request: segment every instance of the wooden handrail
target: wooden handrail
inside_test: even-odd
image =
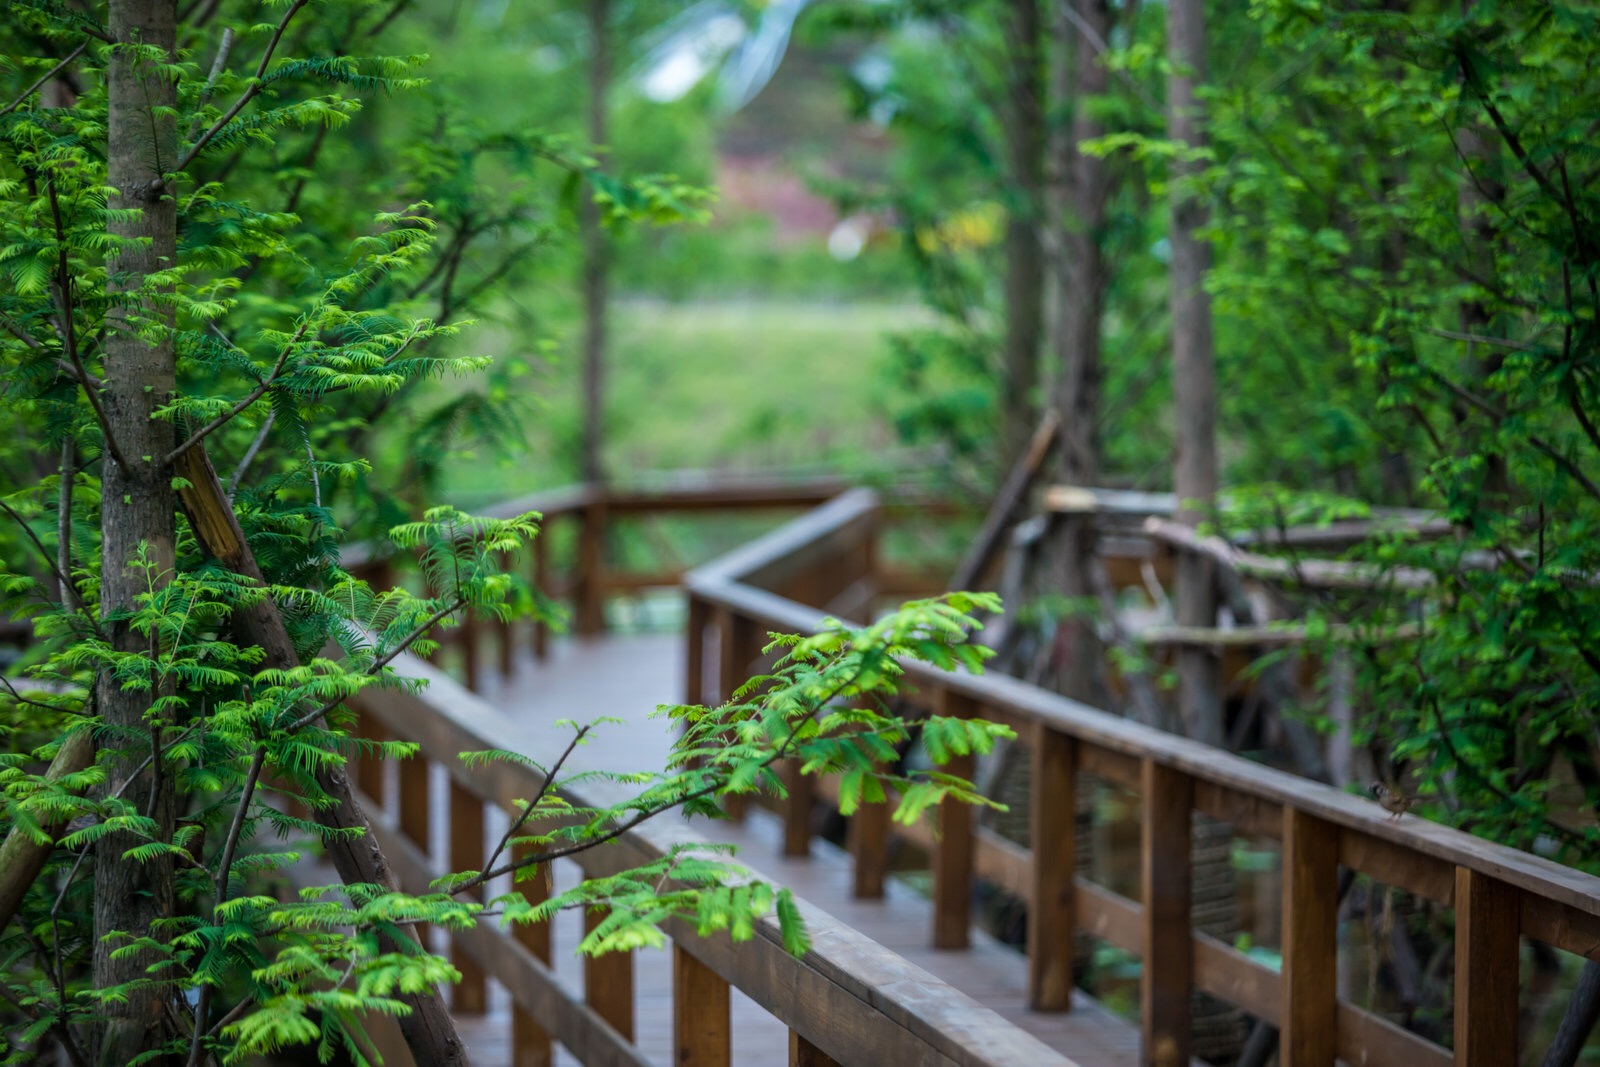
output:
[[[680,971],[695,1000],[678,1000],[679,1039],[701,1041],[710,1063],[725,1055],[727,996],[717,988],[737,987],[784,1023],[801,1042],[840,1063],[946,1063],[972,1067],[1003,1067],[1016,1064],[1073,1067],[1070,1061],[949,986],[804,901],[800,903],[813,946],[801,959],[786,952],[775,918],[758,923],[755,937],[744,943],[696,936],[692,924],[668,923]],[[365,797],[379,839],[405,888],[419,892],[441,873],[430,865],[425,820],[429,764],[443,764],[451,781],[452,837],[480,826],[484,806],[514,812],[518,800],[536,795],[543,779],[532,767],[504,761],[468,768],[456,754],[491,748],[527,750],[516,722],[421,660],[406,655],[395,662],[399,673],[428,682],[423,691],[368,690],[351,699],[364,733],[417,742],[422,754],[404,765],[399,814],[385,811],[381,797]],[[555,1036],[584,1063],[644,1064],[624,1026],[593,995],[587,1004],[572,997],[549,970],[547,940],[541,956],[518,935],[485,922],[454,937],[458,959],[509,988],[524,1029],[537,1028],[527,1047]],[[679,819],[662,817],[638,826],[606,846],[573,857],[588,877],[598,877],[659,858],[672,848],[704,842]],[[605,805],[627,799],[626,786],[591,781],[567,798],[577,805]],[[632,998],[613,981],[605,984],[608,995]]]
[[[1516,974],[1517,933],[1592,959],[1600,959],[1600,878],[1415,817],[1398,820],[1370,801],[1129,721],[1005,675],[948,675],[918,664],[907,664],[908,699],[928,711],[937,707],[1011,724],[1047,765],[1031,777],[1033,848],[1025,848],[960,822],[948,828],[973,840],[935,843],[929,826],[911,827],[907,835],[934,848],[935,899],[955,902],[935,912],[934,942],[949,944],[951,921],[967,922],[964,892],[938,883],[982,874],[1030,902],[1030,1000],[1036,1008],[1065,1009],[1073,928],[1084,929],[1145,957],[1143,1009],[1147,1060],[1159,1051],[1187,1059],[1188,990],[1202,989],[1280,1028],[1284,1063],[1330,1065],[1335,1055],[1351,1062],[1496,1065],[1515,1061],[1515,998],[1508,1032],[1505,1012],[1487,1009],[1490,982]],[[1455,1053],[1337,997],[1330,969],[1330,937],[1338,907],[1334,883],[1340,865],[1457,910],[1457,998]],[[688,637],[689,675],[696,679],[707,626],[725,649],[750,646],[749,635],[728,642],[728,628],[814,633],[829,613],[789,593],[806,585],[807,567],[833,565],[855,537],[872,538],[878,504],[874,495],[856,490],[686,576],[692,624]],[[1189,839],[1189,821],[1196,811],[1285,843],[1283,971],[1279,972],[1189,928],[1186,870],[1167,863]],[[1156,901],[1157,911],[1074,877],[1072,833],[1045,833],[1073,808],[1071,778],[1081,768],[1139,791],[1144,799],[1144,901]]]

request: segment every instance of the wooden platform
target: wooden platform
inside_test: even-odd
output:
[[[1092,1000],[1079,997],[1071,1014],[1041,1015],[1025,1010],[1025,959],[1016,951],[975,931],[972,949],[954,952],[930,950],[931,906],[925,897],[892,878],[884,900],[852,900],[848,860],[843,851],[815,840],[809,859],[784,859],[780,853],[780,827],[776,818],[756,810],[744,824],[695,820],[697,834],[740,846],[740,861],[771,881],[787,885],[806,899],[977,1000],[1086,1067],[1111,1067],[1136,1063],[1137,1031]],[[648,718],[656,704],[678,700],[683,692],[681,635],[654,634],[559,642],[542,665],[524,656],[510,680],[488,679],[483,695],[517,719],[519,740],[538,759],[560,751],[572,733],[559,720],[586,722],[603,716],[621,719],[625,724],[600,726],[569,763],[571,769],[641,770],[661,768],[671,740],[665,722]],[[637,1018],[639,1045],[656,1062],[671,1063],[670,962],[665,951],[639,954]],[[741,1065],[787,1064],[786,1031],[774,1018],[734,990],[734,1062]],[[509,1062],[509,1015],[502,993],[487,1017],[460,1020],[477,1064],[487,1067]],[[577,989],[580,973],[572,951],[581,933],[577,915],[563,915],[555,930],[557,971]],[[557,870],[558,883],[577,874]]]

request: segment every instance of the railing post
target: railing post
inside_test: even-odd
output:
[[[548,535],[549,525],[548,520],[540,529],[533,542],[533,571],[532,582],[534,590],[546,597],[550,596]],[[532,634],[532,653],[536,661],[543,661],[548,654],[549,626],[541,619],[536,618],[533,623]]]
[[[614,951],[601,956],[584,956],[584,993],[586,1003],[592,1008],[623,1037],[631,1042],[634,1038],[634,960],[632,951]],[[605,909],[589,908],[585,910],[585,935],[593,931],[605,917]]]
[[[1336,1056],[1338,864],[1338,832],[1335,826],[1288,806],[1283,810],[1283,865],[1282,970],[1283,1006],[1278,1055],[1282,1063],[1308,1067],[1332,1067]]]
[[[552,1039],[530,1014],[513,1004],[512,1025],[513,1067],[548,1067],[553,1061]],[[518,924],[513,933],[519,943],[540,961],[549,964],[552,956],[551,925],[547,922]],[[515,882],[530,904],[540,904],[551,896],[550,864],[540,864],[532,875]],[[531,846],[520,844],[512,846],[514,862],[524,860],[531,850]]]
[[[849,850],[853,861],[852,895],[857,899],[879,899],[883,897],[887,872],[887,852],[890,811],[888,802],[868,802],[864,799],[850,819],[847,834]]]
[[[398,764],[398,827],[402,836],[412,842],[427,860],[429,876],[433,875],[430,820],[431,808],[430,790],[431,786],[430,762],[420,749],[416,754]],[[429,926],[419,922],[414,928],[418,946],[426,951],[430,950]],[[409,891],[421,891],[423,886],[402,886]]]
[[[755,626],[751,621],[723,607],[716,612],[719,644],[718,665],[718,701],[727,701],[747,679],[749,666],[756,654]],[[735,821],[742,821],[746,815],[749,799],[747,795],[730,795],[723,798],[725,810]]]
[[[462,647],[463,672],[465,685],[471,692],[478,693],[482,691],[480,635],[481,628],[476,612],[470,607],[465,607],[463,611],[458,633],[458,640]]]
[[[842,1067],[839,1063],[805,1039],[797,1032],[791,1029],[789,1033],[789,1067]]]
[[[729,985],[723,978],[674,941],[673,961],[674,1063],[686,1067],[731,1067],[731,1030]]]
[[[1141,1064],[1145,1067],[1180,1067],[1191,1061],[1191,999],[1193,968],[1193,945],[1190,919],[1193,779],[1147,758],[1142,761],[1142,831],[1141,842],[1144,951],[1141,970]]]
[[[379,811],[384,810],[386,802],[385,762],[379,753],[360,752],[356,759],[356,777],[358,788],[370,802],[373,809]],[[375,743],[381,743],[389,738],[389,733],[380,720],[366,712],[358,712],[355,728],[357,736]]]
[[[706,700],[704,680],[705,634],[709,613],[707,604],[692,593],[688,593],[686,611],[685,656],[685,687],[684,700],[686,704],[699,705]]]
[[[1076,923],[1076,739],[1038,723],[1031,738],[1031,796],[1030,831],[1032,858],[1032,892],[1027,925],[1028,985],[1030,1010],[1059,1013],[1070,1010],[1073,984],[1073,939]]]
[[[580,635],[594,635],[604,631],[604,553],[605,507],[603,501],[595,501],[585,505],[581,511],[577,556],[578,578],[573,630]]]
[[[1487,1067],[1518,1062],[1518,1032],[1519,902],[1517,889],[1469,868],[1458,866],[1455,871],[1455,939],[1454,1050],[1456,1067]]]
[[[970,805],[946,798],[938,806],[938,834],[932,856],[933,944],[934,949],[966,949],[969,944],[974,848],[973,809]],[[942,688],[937,698],[943,715],[965,719],[975,718],[979,710],[975,700]],[[947,773],[970,779],[975,771],[975,760],[968,754],[953,757],[944,769]]]
[[[499,658],[499,670],[502,680],[507,680],[513,675],[515,667],[515,633],[513,623],[507,619],[497,619],[495,625]],[[511,564],[511,557],[509,553],[502,553],[500,557],[500,567],[503,572],[509,571]]]
[[[810,854],[811,818],[815,795],[815,782],[813,777],[801,773],[802,760],[788,759],[783,761],[782,772],[787,793],[783,806],[784,834],[783,855],[787,857],[804,857]]]
[[[481,870],[484,862],[484,811],[481,799],[451,778],[448,792],[450,837],[448,845],[450,871]],[[481,965],[453,939],[451,949],[451,961],[461,974],[461,980],[453,989],[452,1004],[455,1011],[462,1014],[482,1014],[487,1011],[487,981],[485,972]],[[476,896],[480,901],[483,895],[480,891]]]

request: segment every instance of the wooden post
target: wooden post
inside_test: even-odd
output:
[[[1334,826],[1293,808],[1283,808],[1283,873],[1282,964],[1283,1008],[1279,1043],[1281,1063],[1309,1067],[1333,1067],[1336,1054],[1338,863],[1338,831]]]
[[[592,1008],[623,1037],[631,1042],[634,1038],[634,960],[631,952],[610,952],[600,957],[584,956],[584,993],[586,1003]],[[603,909],[585,909],[585,934],[591,932],[605,918]]]
[[[398,827],[402,835],[413,843],[428,859],[429,875],[433,874],[430,819],[431,799],[430,795],[431,785],[430,762],[420,750],[410,758],[400,761],[398,767]],[[419,947],[431,951],[430,927],[424,923],[417,923],[413,928]],[[401,886],[406,890],[414,892],[424,890],[424,886]]]
[[[1457,866],[1455,874],[1456,933],[1455,938],[1454,1049],[1457,1067],[1485,1067],[1518,1062],[1519,904],[1517,889],[1468,868]]]
[[[574,632],[580,635],[595,635],[604,631],[604,560],[603,543],[605,523],[605,509],[602,501],[587,504],[581,511],[577,556],[578,577],[577,586],[577,600],[574,613]]]
[[[794,1030],[789,1031],[789,1067],[842,1067],[839,1063],[812,1044]]]
[[[1142,834],[1141,841],[1144,951],[1141,970],[1141,1064],[1145,1067],[1180,1067],[1191,1062],[1191,998],[1193,971],[1193,947],[1190,918],[1193,780],[1182,773],[1146,759],[1142,763]]]
[[[386,803],[386,790],[385,765],[381,755],[362,753],[357,760],[356,773],[358,788],[368,800],[373,810],[383,811]],[[382,742],[389,739],[389,734],[385,726],[375,717],[365,713],[358,713],[356,731],[359,736],[373,742]]]
[[[686,704],[698,705],[704,702],[706,698],[704,683],[705,631],[708,622],[709,608],[704,602],[692,594],[687,595],[685,647],[686,651],[684,700]]]
[[[1076,740],[1040,722],[1031,739],[1031,794],[1030,831],[1032,858],[1032,897],[1028,915],[1027,937],[1029,1008],[1034,1011],[1061,1012],[1070,1010],[1073,981],[1073,936],[1075,927],[1076,827]]]
[[[731,1030],[729,985],[723,978],[678,944],[673,944],[674,1063],[686,1067],[731,1067]]]
[[[553,1060],[552,1039],[533,1017],[513,1004],[512,1015],[512,1067],[549,1067]],[[535,924],[520,924],[513,929],[516,940],[536,958],[548,965],[552,957],[551,927],[547,921]],[[516,882],[526,899],[534,905],[549,899],[552,890],[550,864],[542,864],[533,875]],[[520,861],[531,851],[528,845],[513,845],[513,858]]]
[[[805,857],[810,853],[811,818],[814,802],[814,778],[801,773],[801,761],[797,759],[783,760],[782,771],[788,794],[783,806],[784,832],[783,855],[787,857]]]
[[[887,851],[890,811],[889,802],[867,802],[863,801],[851,818],[848,828],[848,842],[853,861],[853,877],[852,896],[857,899],[879,899],[883,897],[887,871]]]
[[[497,620],[495,629],[498,642],[499,670],[502,680],[507,680],[513,675],[515,668],[515,633],[513,625],[509,620]],[[501,553],[500,563],[502,571],[509,571],[512,561],[509,553]]]
[[[451,778],[449,790],[450,839],[448,843],[449,867],[451,871],[481,870],[485,859],[484,838],[484,813],[482,800]],[[487,1012],[487,979],[483,967],[454,940],[451,949],[451,962],[463,976],[452,992],[452,1007],[457,1014],[477,1015]],[[480,891],[476,899],[483,900]]]
[[[747,679],[749,667],[758,652],[755,625],[748,619],[726,609],[719,609],[717,613],[719,645],[718,666],[718,701],[727,701]],[[744,795],[724,796],[724,808],[735,821],[743,821],[747,812],[749,797]]]
[[[971,897],[974,855],[974,831],[973,810],[970,805],[949,799],[940,801],[938,810],[939,830],[932,856],[933,944],[934,949],[964,949],[968,948],[971,920]],[[978,717],[979,709],[975,701],[961,694],[942,689],[937,697],[942,715],[967,719]],[[970,779],[975,772],[975,759],[970,754],[953,758],[944,769],[947,773]]]
[[[534,560],[532,582],[534,590],[546,596],[550,595],[548,544],[548,533],[549,527],[548,523],[541,527],[533,545]],[[548,655],[549,627],[543,620],[536,618],[533,623],[532,640],[532,652],[536,661],[543,661]]]
[[[458,633],[458,640],[462,647],[464,683],[469,690],[475,693],[482,692],[480,636],[481,627],[475,612],[470,607],[464,609]]]

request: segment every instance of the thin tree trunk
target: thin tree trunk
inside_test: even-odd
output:
[[[581,454],[582,478],[598,484],[606,479],[603,452],[604,388],[609,251],[598,208],[592,195],[583,199],[580,215],[583,256],[583,296],[585,323],[583,362],[583,416]],[[607,136],[607,91],[610,79],[609,0],[589,0],[587,8],[591,47],[588,80],[587,138],[597,151],[604,147]]]
[[[148,640],[114,617],[135,607],[136,596],[169,581],[174,566],[176,529],[170,466],[163,461],[174,445],[171,423],[151,417],[175,392],[175,362],[171,311],[148,299],[130,298],[130,305],[112,311],[105,341],[103,408],[117,457],[105,457],[102,490],[102,610],[113,646],[124,652],[148,651]],[[108,182],[113,190],[108,207],[139,212],[113,215],[108,229],[122,243],[110,266],[112,292],[138,290],[150,274],[173,265],[176,239],[175,203],[161,177],[176,161],[175,85],[125,47],[134,43],[175,58],[175,0],[110,0],[109,31],[116,43],[108,65]],[[140,839],[121,832],[102,839],[95,847],[93,986],[100,990],[140,980],[159,955],[147,950],[112,958],[121,943],[105,939],[114,932],[150,937],[153,923],[173,914],[173,875],[170,857],[135,863],[122,857]],[[98,1064],[121,1067],[160,1040],[166,1030],[163,990],[154,987],[130,989],[125,999],[106,1000],[99,1017],[93,1056]],[[160,722],[146,722],[152,695],[129,691],[103,674],[97,699],[106,730],[101,742],[120,750],[110,767],[106,790],[116,790],[159,740]],[[155,818],[158,838],[170,841],[175,815],[175,796],[159,758],[122,793],[129,805]],[[66,329],[68,351],[75,355],[71,324]],[[150,569],[136,565],[142,552]]]
[[[1039,234],[1046,138],[1041,18],[1038,0],[1009,0],[1003,18],[1010,69],[1003,122],[1010,202],[1004,240],[1004,329],[999,408],[1002,470],[1010,470],[1024,453],[1037,420],[1034,395],[1039,383],[1039,353],[1043,328],[1044,249]]]
[[[1057,310],[1053,348],[1058,366],[1055,404],[1062,420],[1061,449],[1063,478],[1070,484],[1093,485],[1100,479],[1101,335],[1107,276],[1102,247],[1109,187],[1106,161],[1080,151],[1082,142],[1102,136],[1105,128],[1096,116],[1094,101],[1108,90],[1109,74],[1101,55],[1113,21],[1109,0],[1072,0],[1073,7],[1061,2],[1055,22],[1057,40],[1056,101],[1072,101],[1072,122],[1054,138],[1055,167],[1062,189],[1058,207],[1056,251]],[[1099,704],[1109,695],[1103,679],[1104,650],[1087,616],[1073,615],[1058,624],[1053,652],[1059,689],[1068,697]],[[1057,527],[1062,594],[1079,602],[1095,600],[1096,590],[1090,571],[1097,548],[1092,518],[1068,516]]]
[[[1180,180],[1197,172],[1199,165],[1180,160],[1174,164],[1170,222],[1173,382],[1177,430],[1174,482],[1180,505],[1179,519],[1196,526],[1213,506],[1218,484],[1213,340],[1210,300],[1203,287],[1210,265],[1210,246],[1198,236],[1209,215],[1203,197]],[[1170,139],[1190,148],[1202,148],[1204,137],[1195,89],[1204,76],[1205,38],[1203,0],[1171,0],[1168,7],[1168,114]],[[1185,648],[1177,656],[1180,713],[1189,736],[1209,744],[1223,744],[1219,665],[1215,654],[1203,648]],[[1177,570],[1177,612],[1179,625],[1209,627],[1215,624],[1216,596],[1210,562],[1194,554],[1180,555]]]

